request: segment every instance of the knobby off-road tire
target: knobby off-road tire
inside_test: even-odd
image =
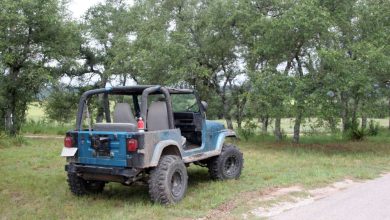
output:
[[[104,190],[105,182],[99,181],[93,181],[85,180],[78,176],[77,175],[76,173],[72,173],[68,172],[68,179],[67,179],[69,187],[71,191],[74,195],[81,196],[89,194],[95,194],[100,193]]]
[[[162,156],[157,167],[151,170],[149,181],[149,193],[152,201],[157,203],[166,204],[173,204],[179,202],[184,196],[187,189],[188,179],[187,171],[185,166],[183,162],[180,157],[173,155],[166,155]]]
[[[218,180],[237,179],[240,177],[243,166],[243,155],[235,145],[229,144],[224,144],[220,155],[212,158],[210,160],[208,163],[208,167],[210,176],[213,180]]]

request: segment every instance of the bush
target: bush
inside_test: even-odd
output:
[[[368,134],[368,133],[364,128],[360,128],[358,122],[352,122],[345,134],[347,139],[350,140],[357,141],[361,141],[365,139]]]
[[[369,136],[377,136],[379,133],[380,127],[378,122],[374,122],[374,120],[370,120],[369,125],[368,132],[367,132]]]
[[[7,135],[4,133],[0,133],[0,148],[3,148],[17,146],[21,146],[27,144],[27,140],[22,136],[20,135],[13,137],[11,137]]]
[[[63,123],[67,123],[71,121],[74,117],[75,114],[77,110],[78,98],[78,93],[64,89],[60,90],[57,90],[53,91],[47,99],[45,106],[45,113],[48,117],[49,119],[57,121]]]
[[[240,137],[241,137],[245,140],[247,140],[255,135],[255,130],[256,132],[257,127],[256,123],[250,120],[249,120],[245,122],[243,128],[239,129],[238,128],[238,133]]]

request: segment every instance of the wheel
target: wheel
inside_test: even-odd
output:
[[[84,180],[75,173],[72,173],[68,172],[68,179],[67,179],[69,187],[72,193],[78,196],[82,196],[88,194],[94,194],[101,193],[103,190],[106,182],[98,181]]]
[[[184,196],[187,189],[188,179],[187,171],[185,166],[183,162],[180,157],[173,155],[166,155],[161,157],[158,166],[151,170],[149,181],[149,193],[151,198],[153,202],[164,204],[173,204],[179,202]]]
[[[216,180],[237,179],[240,177],[243,166],[243,155],[236,146],[229,144],[224,144],[222,151],[220,155],[212,158],[208,163],[209,173],[212,179]]]

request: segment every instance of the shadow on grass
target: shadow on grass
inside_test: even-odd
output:
[[[125,186],[119,183],[110,183],[106,185],[105,189],[102,194],[90,195],[86,196],[86,199],[98,199],[114,201],[126,202],[135,204],[137,203],[144,204],[148,204],[152,205],[153,204],[149,198],[148,187],[147,183],[136,183],[130,186]],[[195,168],[188,169],[188,185],[187,192],[191,191],[201,184],[212,181],[209,177],[208,173],[206,168],[199,168],[197,167]]]

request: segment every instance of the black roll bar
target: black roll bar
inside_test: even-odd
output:
[[[150,93],[160,92],[165,96],[166,108],[167,106],[168,119],[169,129],[174,129],[173,111],[172,109],[171,98],[168,89],[165,88],[160,86],[155,86],[146,89],[142,92],[141,101],[141,116],[144,120],[146,127],[146,129],[148,125],[147,125],[146,121],[148,105],[147,99]]]
[[[77,115],[76,120],[76,130],[82,130],[82,120],[85,103],[88,98],[93,95],[104,93],[105,94],[109,94],[111,93],[116,94],[131,95],[133,91],[142,91],[141,104],[141,115],[147,128],[146,120],[148,107],[147,102],[148,94],[161,92],[165,97],[166,104],[167,108],[168,118],[169,129],[174,129],[174,123],[172,106],[171,97],[168,89],[164,87],[160,86],[133,86],[131,87],[122,87],[106,88],[90,90],[83,93],[81,97],[79,102]]]

